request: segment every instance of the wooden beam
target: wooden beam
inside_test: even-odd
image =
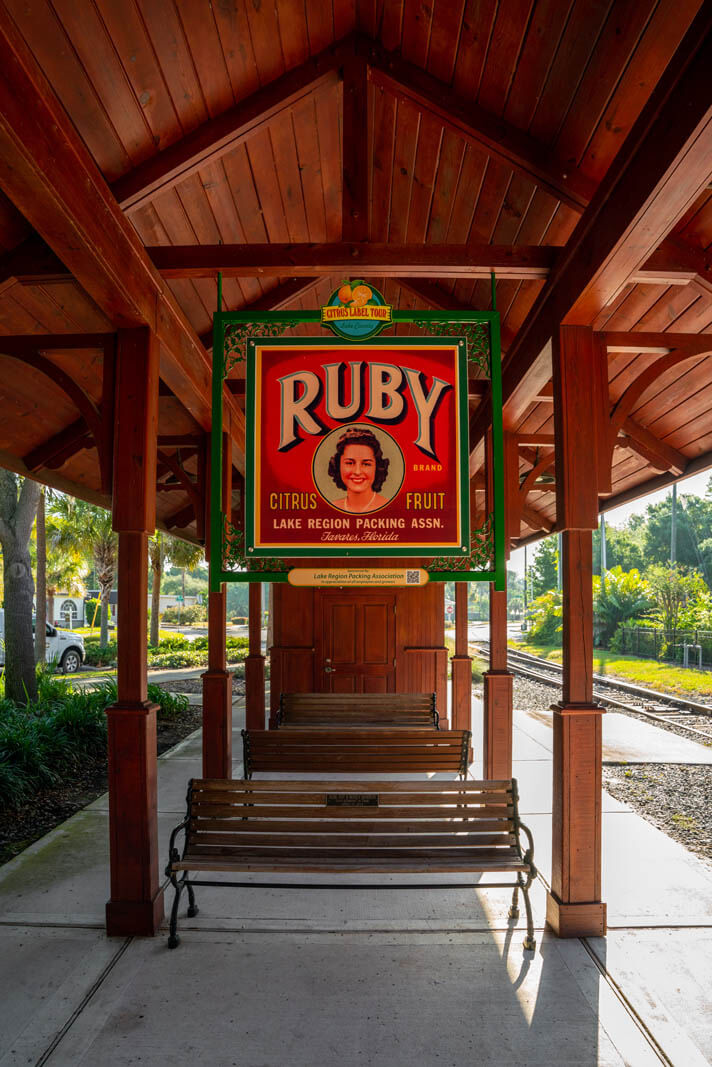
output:
[[[192,502],[164,519],[167,530],[175,529],[184,529],[189,525],[196,520],[195,511]]]
[[[712,469],[712,451],[708,451],[689,461],[682,476],[671,472],[664,473],[624,490],[613,496],[599,498],[599,511],[604,513],[620,506],[645,497],[661,489],[668,487],[684,478]]]
[[[554,523],[544,515],[530,505],[525,503],[521,509],[522,520],[533,530],[542,530],[548,533],[552,531]]]
[[[159,341],[161,376],[195,419],[206,429],[211,425],[210,363],[189,321],[165,283],[153,268],[133,227],[121,211],[95,163],[4,6],[0,10],[0,186],[116,327],[150,326]],[[232,414],[234,435],[244,448],[244,418],[237,408]]]
[[[112,191],[123,210],[136,209],[149,201],[158,194],[171,188],[204,165],[214,162],[259,131],[268,123],[291,108],[307,95],[327,89],[335,89],[339,68],[353,48],[348,43],[333,46],[285,74],[226,111],[195,129],[180,140],[146,161],[113,184]]]
[[[71,280],[71,276],[64,265],[46,244],[39,237],[30,237],[16,248],[0,256],[0,292],[17,283],[24,285],[44,284],[54,282]]]
[[[545,446],[553,447],[556,443],[556,438],[554,434],[533,432],[529,434],[525,433],[518,433],[513,435],[514,440],[518,446],[532,446],[536,447]]]
[[[646,262],[684,213],[708,184],[712,151],[712,103],[709,92],[709,70],[712,63],[712,7],[705,5],[693,22],[579,222],[545,286],[512,343],[503,365],[503,392],[506,422],[514,423],[551,375],[546,373],[550,340],[561,323],[589,325],[635,272]],[[485,413],[471,429],[471,438],[484,436],[487,424]]]
[[[628,281],[637,283],[669,285],[684,285],[694,282],[712,296],[712,262],[708,251],[692,247],[678,238],[669,237],[664,240],[660,246],[644,264]]]
[[[490,156],[500,160],[579,213],[585,208],[596,186],[570,163],[557,160],[550,148],[468,99],[462,98],[446,84],[367,38],[360,38],[357,45],[367,57],[369,64],[369,78],[376,85],[400,99],[407,99],[421,111],[427,111],[436,116],[445,127]]]
[[[674,474],[682,475],[687,466],[689,459],[685,454],[658,438],[632,418],[628,416],[623,423],[622,432],[624,436],[624,446],[631,448],[648,460],[654,468],[661,470],[671,470]]]
[[[56,468],[62,465],[73,455],[84,449],[94,447],[93,439],[86,420],[82,416],[69,426],[55,434],[42,444],[34,448],[23,457],[23,462],[29,471],[33,473],[44,467]]]
[[[363,242],[368,240],[370,230],[369,213],[369,157],[370,149],[367,68],[365,57],[354,52],[344,63],[343,72],[342,154],[342,239],[351,242]]]
[[[668,332],[635,332],[603,331],[603,337],[608,353],[615,353],[665,355],[679,350],[682,360],[694,355],[712,352],[712,333],[692,334]]]
[[[225,277],[262,277],[351,275],[355,273],[383,277],[411,276],[428,279],[434,276],[445,278],[490,279],[493,270],[499,279],[521,280],[546,279],[556,259],[557,249],[545,246],[467,245],[352,243],[347,241],[328,244],[176,245],[146,247],[146,253],[165,279],[214,277],[220,270]]]

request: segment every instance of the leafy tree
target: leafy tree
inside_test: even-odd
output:
[[[629,572],[634,569],[641,571],[646,567],[646,561],[643,544],[643,529],[634,527],[630,523],[620,529],[606,524],[606,569],[618,567],[624,572]],[[600,528],[593,532],[593,574],[600,575],[601,570],[601,539]]]
[[[681,613],[688,602],[699,593],[702,580],[699,574],[688,574],[678,565],[668,565],[656,564],[649,568],[646,576],[657,607],[658,614],[665,630],[674,632],[678,629]]]
[[[712,579],[712,557],[707,546],[703,554],[702,547],[712,531],[712,501],[692,495],[679,497],[677,510],[676,563],[684,567],[699,569],[707,573],[708,579]],[[672,510],[671,497],[647,506],[643,529],[643,543],[645,558],[649,563],[668,564],[670,560]]]
[[[37,689],[32,622],[34,587],[29,544],[40,492],[39,484],[4,470],[0,470],[0,544],[3,560],[4,625],[5,659],[5,692],[7,698],[23,705],[36,699]]]
[[[160,601],[161,587],[164,567],[166,563],[171,562],[185,574],[186,569],[197,566],[203,555],[202,548],[176,539],[157,530],[153,537],[149,538],[149,560],[152,578],[151,613],[149,643],[152,647],[157,646],[159,641]],[[183,603],[185,599],[185,592],[183,591]]]
[[[39,493],[35,527],[36,549],[36,606],[35,637],[34,641],[36,662],[43,664],[46,658],[47,588],[46,583],[47,552],[46,547],[46,521],[45,508],[46,490],[42,486]]]
[[[91,557],[100,591],[101,609],[100,640],[102,645],[107,645],[108,639],[109,599],[114,585],[117,563],[118,538],[112,526],[111,513],[101,508],[62,494],[52,505],[53,532],[51,538],[51,547],[59,553],[66,553],[69,557],[76,554]]]
[[[604,583],[599,575],[593,577],[594,611],[599,644],[607,644],[618,626],[652,609],[655,603],[648,582],[642,578],[636,568],[626,573],[618,566],[606,571]]]
[[[528,633],[528,638],[532,643],[544,646],[560,644],[563,614],[563,605],[562,592],[555,590],[550,590],[535,599],[529,606],[527,616],[530,621]]]
[[[558,539],[556,535],[544,539],[539,544],[529,571],[529,577],[531,594],[534,600],[546,592],[557,589],[558,579]]]

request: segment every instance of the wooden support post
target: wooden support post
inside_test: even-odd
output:
[[[262,583],[251,583],[249,589],[249,653],[245,663],[246,697],[246,729],[265,729],[265,658],[261,650],[262,608]]]
[[[147,700],[147,673],[148,533],[155,529],[155,489],[158,388],[158,344],[148,327],[118,331],[116,391],[116,420],[113,475],[113,526],[119,532],[118,601],[121,624],[118,633],[117,702],[107,709],[111,897],[106,906],[107,934],[120,936],[156,934],[163,916],[163,894],[159,880],[159,853],[157,827],[157,784],[156,705]]]
[[[489,669],[484,676],[483,770],[484,777],[488,779],[504,779],[512,777],[512,730],[513,676],[507,669],[507,591],[496,592],[492,583],[490,589],[490,646]]]
[[[489,779],[504,779],[512,777],[512,729],[513,677],[507,668],[507,591],[497,592],[490,584],[490,641],[489,670],[484,673],[483,698],[483,775]],[[505,551],[509,558],[512,519],[511,510],[515,505],[515,494],[507,492],[508,476],[515,475],[517,464],[511,469],[511,454],[517,452],[510,434],[505,442]],[[491,431],[487,435],[485,455],[487,512],[492,514],[494,495]]]
[[[224,582],[218,592],[210,592],[208,599],[208,670],[202,674],[203,690],[203,732],[202,736],[203,776],[207,778],[232,778],[232,674],[226,670],[226,587]],[[231,518],[232,470],[230,443],[227,435],[223,433],[222,484],[223,512]],[[208,552],[221,551],[220,546],[208,545]],[[206,478],[206,494],[209,494],[210,478]],[[209,513],[209,504],[206,499],[207,509]]]
[[[594,477],[599,412],[591,399],[597,395],[593,336],[590,328],[562,327],[554,346],[554,389],[557,438],[557,510],[565,528],[562,538],[563,625],[563,698],[554,710],[553,825],[552,871],[551,891],[547,897],[547,922],[560,937],[601,936],[606,933],[606,905],[601,899],[601,796],[602,780],[601,707],[593,702],[592,530],[597,526],[597,483]]]
[[[452,728],[459,730],[471,730],[471,720],[472,660],[468,653],[467,582],[455,582],[455,654],[451,659],[452,675]]]

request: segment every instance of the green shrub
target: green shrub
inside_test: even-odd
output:
[[[181,623],[187,624],[203,622],[207,620],[207,609],[206,605],[197,605],[185,606],[180,608],[176,607],[170,607],[165,610],[161,617],[164,623],[176,624]]]
[[[245,617],[240,616],[232,617],[231,621],[233,625],[248,625],[249,620]]]
[[[111,641],[106,645],[101,645],[99,639],[90,639],[85,639],[85,663],[90,666],[102,667],[115,663],[117,658],[117,644],[116,640]]]
[[[551,591],[536,598],[528,608],[527,617],[530,622],[528,633],[528,639],[531,643],[543,646],[561,644],[561,636],[563,609],[562,604],[562,594],[557,591]]]

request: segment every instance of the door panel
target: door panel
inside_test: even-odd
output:
[[[395,687],[395,594],[349,594],[329,591],[321,594],[321,661],[316,663],[317,678],[321,678],[321,691],[334,692],[391,692]]]

